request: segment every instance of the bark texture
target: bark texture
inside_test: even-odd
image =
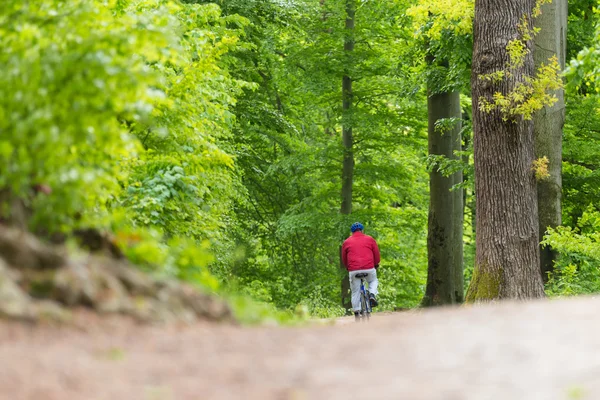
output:
[[[342,79],[342,104],[343,108],[342,129],[342,138],[344,151],[342,173],[341,206],[341,214],[348,215],[352,213],[352,196],[354,164],[352,126],[352,104],[353,100],[351,71],[348,67],[351,63],[352,53],[354,49],[355,0],[346,0],[346,15],[345,26],[346,34],[344,42],[344,49],[346,56],[346,64],[347,68]],[[341,287],[342,293],[342,306],[347,309],[351,308],[350,289],[347,273],[341,259],[341,252],[340,254],[340,264],[342,271]]]
[[[564,90],[560,89],[555,93],[558,100],[552,107],[545,107],[534,116],[535,147],[536,157],[547,157],[549,161],[549,169],[550,177],[538,183],[539,235],[541,240],[545,234],[548,227],[555,227],[561,224],[562,170],[562,134],[565,118]],[[536,27],[541,28],[535,39],[534,60],[536,68],[548,62],[549,57],[557,56],[562,70],[565,66],[567,10],[567,0],[555,0],[542,6],[542,14],[535,21]],[[543,280],[547,279],[548,273],[552,271],[555,254],[551,247],[540,248],[540,261]]]
[[[464,262],[463,244],[464,240],[463,234],[464,212],[464,198],[462,190],[455,190],[451,192],[453,207],[452,213],[453,217],[453,255],[452,259],[453,267],[454,289],[454,295],[456,303],[462,303],[464,300]],[[457,123],[452,132],[452,139],[453,153],[462,151],[462,139],[461,135],[462,123]],[[460,94],[456,92],[451,94],[454,98],[452,111],[456,113],[456,118],[460,119],[462,114],[460,103]],[[452,175],[453,185],[461,184],[463,181],[463,172],[459,171]],[[454,154],[453,158],[457,158]]]
[[[495,91],[507,95],[520,83],[533,74],[534,66],[531,41],[525,43],[528,50],[522,65],[513,67],[510,75],[496,82],[481,79],[482,75],[505,69],[510,61],[506,47],[510,40],[523,38],[518,25],[525,19],[530,22],[535,0],[477,0],[475,6],[472,84],[475,172],[475,189],[477,214],[476,261],[472,280],[467,295],[467,301],[481,301],[510,298],[519,299],[543,297],[544,293],[539,264],[537,190],[532,164],[534,159],[534,144],[533,123],[519,116],[508,119],[497,110],[489,112],[481,111],[479,107],[480,98],[486,98],[490,102]]]
[[[430,201],[428,223],[428,274],[426,292],[421,305],[430,306],[459,303],[463,301],[463,256],[462,235],[463,207],[462,190],[451,191],[453,185],[462,182],[462,173],[457,173],[445,178],[436,168],[430,174]],[[460,132],[461,128],[460,123],[454,124],[451,129],[444,131],[436,130],[436,124],[440,119],[456,118],[461,119],[460,96],[458,92],[430,94],[428,98],[428,144],[430,155],[442,155],[448,158],[455,158],[454,151],[461,150]]]

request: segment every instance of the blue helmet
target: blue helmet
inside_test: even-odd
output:
[[[356,222],[352,224],[351,228],[351,232],[353,233],[358,230],[362,231],[364,230],[364,226],[360,223],[358,222]]]

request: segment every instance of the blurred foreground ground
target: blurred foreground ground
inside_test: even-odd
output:
[[[77,313],[77,327],[62,328],[0,322],[0,400],[122,400],[255,399],[406,399],[473,400],[600,399],[600,299],[581,298],[571,300],[514,303],[378,315],[367,324],[355,324],[350,318],[334,324],[296,328],[242,327],[205,323],[188,326],[155,327],[141,326],[121,317],[99,318],[87,312]]]

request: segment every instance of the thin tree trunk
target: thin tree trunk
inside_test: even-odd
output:
[[[462,300],[462,191],[451,191],[454,184],[458,183],[458,179],[462,179],[462,173],[457,173],[445,178],[436,168],[430,174],[430,200],[428,224],[428,275],[425,295],[421,305],[430,306],[452,304]],[[456,118],[460,119],[461,113],[459,92],[436,93],[428,96],[428,139],[430,155],[442,155],[448,158],[455,158],[454,150],[460,150],[460,140],[456,140],[460,135],[460,123],[453,125],[451,129],[444,131],[436,130],[436,124],[440,119]],[[460,290],[460,298],[457,299],[457,294]]]
[[[481,111],[479,105],[482,98],[492,101],[493,94],[497,92],[507,94],[533,74],[532,40],[526,41],[527,53],[522,64],[514,66],[506,76],[497,82],[481,79],[481,75],[489,74],[506,68],[509,63],[509,55],[506,48],[509,41],[522,37],[520,26],[522,21],[531,21],[535,0],[477,0],[475,7],[472,83],[475,173],[475,188],[477,216],[476,258],[473,276],[467,295],[467,301],[482,301],[507,298],[524,299],[544,296],[543,286],[539,266],[537,190],[532,164],[535,157],[533,123],[519,116],[507,118],[497,109],[489,112]]]
[[[451,192],[453,207],[452,213],[453,219],[453,229],[452,264],[454,284],[454,299],[456,303],[462,303],[464,300],[464,261],[463,244],[464,240],[463,233],[464,211],[464,203],[463,190],[456,189]],[[461,158],[454,153],[462,151],[462,137],[461,133],[462,127],[462,123],[458,122],[452,131],[452,141],[453,153],[452,158],[457,159]],[[460,96],[459,92],[454,92],[455,99],[453,103],[449,104],[449,108],[456,113],[456,117],[459,122],[462,115],[462,111],[460,105]],[[452,175],[453,185],[460,185],[463,181],[463,174],[462,170]]]
[[[354,163],[353,151],[352,110],[353,95],[352,92],[352,80],[349,69],[347,69],[342,79],[342,107],[343,112],[342,123],[342,130],[344,154],[343,160],[342,183],[342,194],[341,214],[351,214],[352,210],[352,194]],[[354,15],[355,11],[354,0],[347,0],[346,7],[347,16],[345,26],[347,32],[344,44],[344,49],[346,53],[347,66],[351,61],[352,53],[354,49],[354,40],[353,36],[354,26]]]
[[[471,191],[470,197],[467,188],[465,188],[463,194],[463,221],[465,216],[467,209],[470,217],[470,223],[471,235],[472,241],[476,234],[476,212],[474,202],[474,191]],[[464,140],[464,144],[462,150],[465,151],[469,148],[469,138],[465,136]],[[463,164],[466,165],[469,163],[469,155],[463,155]],[[469,176],[465,177],[463,174],[463,180],[467,179],[474,179],[474,177]]]
[[[346,34],[344,42],[344,49],[346,56],[346,64],[347,68],[342,79],[342,138],[344,151],[342,173],[341,206],[341,214],[348,215],[352,213],[352,192],[354,165],[352,127],[352,80],[350,68],[354,46],[354,30],[355,0],[346,0],[346,17],[345,24]],[[342,303],[345,308],[351,308],[349,282],[345,268],[340,260],[340,264],[344,271],[341,283],[342,295]]]
[[[547,157],[549,161],[549,178],[539,182],[537,188],[539,215],[539,236],[541,241],[548,227],[555,227],[561,224],[562,170],[562,131],[565,119],[564,89],[560,89],[555,94],[558,100],[552,107],[545,107],[534,116],[535,148],[536,158]],[[536,68],[547,62],[553,56],[557,56],[562,70],[565,66],[567,11],[567,0],[555,0],[542,6],[542,13],[535,21],[536,27],[541,28],[535,38],[534,59]],[[550,247],[540,248],[540,266],[543,279],[546,280],[549,272],[553,271],[553,265],[556,254]]]

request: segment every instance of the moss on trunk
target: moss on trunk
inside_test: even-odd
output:
[[[471,303],[479,301],[489,301],[499,298],[500,290],[504,280],[502,273],[500,269],[493,269],[486,266],[480,266],[476,265],[474,270],[473,275],[466,297],[466,302]]]

